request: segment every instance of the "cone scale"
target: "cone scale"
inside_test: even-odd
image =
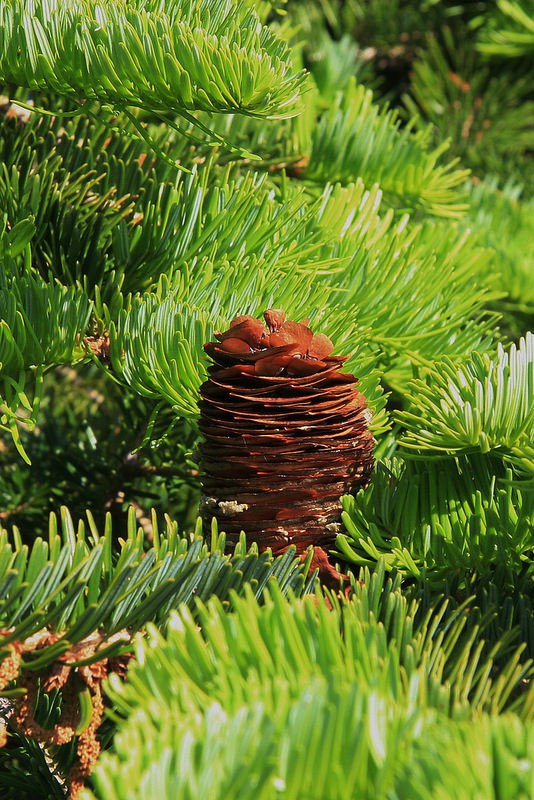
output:
[[[217,341],[205,344],[205,351],[214,363],[208,369],[209,378],[200,388],[200,427],[203,437],[200,450],[203,493],[201,512],[206,533],[210,530],[212,517],[216,518],[230,545],[237,541],[242,530],[263,550],[269,547],[277,554],[293,544],[302,553],[311,545],[327,548],[333,544],[339,527],[341,508],[339,499],[342,494],[353,493],[367,484],[373,464],[373,439],[368,427],[370,413],[354,376],[340,371],[346,357],[332,356],[333,344],[324,334],[313,334],[306,320],[301,323],[287,321],[281,311],[271,309],[264,313],[265,323],[250,316],[237,317],[226,332],[215,334]]]

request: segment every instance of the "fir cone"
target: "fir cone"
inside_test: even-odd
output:
[[[200,428],[204,438],[200,451],[203,488],[202,513],[205,530],[209,532],[212,516],[216,517],[230,545],[237,541],[242,530],[263,549],[269,547],[277,554],[293,543],[301,553],[311,545],[329,547],[334,541],[339,525],[341,509],[339,499],[342,494],[355,492],[367,483],[373,464],[373,439],[368,427],[369,412],[364,397],[357,389],[355,376],[339,371],[346,358],[332,355],[333,345],[325,334],[313,334],[306,320],[300,323],[287,321],[281,311],[271,309],[264,313],[266,324],[250,316],[237,316],[227,332],[215,334],[217,341],[205,344],[205,350],[214,363],[208,368],[209,378],[200,389]]]

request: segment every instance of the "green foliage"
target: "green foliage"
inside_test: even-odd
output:
[[[29,654],[24,660],[23,668],[34,670],[50,665],[77,642],[97,631],[103,635],[103,647],[93,659],[122,652],[129,647],[130,633],[139,629],[149,620],[163,624],[172,608],[197,597],[207,598],[215,592],[227,606],[232,592],[241,592],[247,582],[259,598],[272,579],[287,590],[309,591],[313,578],[306,584],[305,577],[309,564],[296,560],[292,549],[275,559],[268,553],[258,554],[256,546],[247,552],[243,540],[232,556],[224,555],[224,537],[215,535],[209,550],[197,533],[193,536],[179,535],[177,524],[167,519],[164,532],[159,532],[156,516],[152,520],[152,546],[147,549],[143,530],[139,529],[132,508],[125,537],[115,544],[110,517],[102,536],[98,533],[91,515],[87,513],[87,527],[80,521],[76,529],[67,509],[62,509],[60,529],[56,517],[51,515],[48,540],[37,538],[29,548],[16,528],[11,538],[6,531],[0,532],[0,622],[3,631],[0,646],[4,652],[10,642],[23,641],[44,627],[60,632],[58,640]],[[105,648],[106,639],[119,634],[109,647]]]
[[[428,220],[421,226],[410,225],[406,216],[395,225],[392,215],[385,214],[381,224],[373,227],[366,225],[361,229],[362,243],[354,252],[355,239],[347,238],[346,245],[353,250],[340,297],[349,300],[361,324],[361,332],[384,356],[375,355],[386,371],[387,380],[392,382],[396,388],[403,387],[419,358],[426,363],[446,353],[453,359],[471,349],[487,350],[491,345],[494,319],[482,310],[498,295],[493,289],[492,280],[482,280],[478,271],[484,270],[489,260],[489,254],[481,249],[476,241],[459,230]]]
[[[405,48],[407,42],[417,41],[424,31],[433,29],[445,19],[457,16],[462,10],[462,5],[457,3],[443,7],[438,0],[425,0],[416,4],[408,0],[341,0],[314,0],[304,3],[303,15],[311,16],[316,25],[321,25],[323,17],[331,29],[338,35],[349,31],[359,44],[385,50],[389,47],[399,48],[399,40]]]
[[[68,362],[72,357],[79,335],[87,328],[91,308],[86,296],[72,288],[64,286],[46,284],[31,274],[12,280],[2,280],[2,305],[0,313],[2,318],[2,343],[1,360],[3,371],[13,374],[28,367]]]
[[[413,410],[399,412],[398,419],[406,428],[406,434],[399,440],[404,447],[420,451],[456,454],[478,451],[482,453],[492,452],[503,459],[516,463],[530,475],[534,473],[533,465],[528,455],[522,456],[534,436],[534,335],[528,332],[516,347],[514,343],[506,350],[499,344],[495,357],[474,353],[459,366],[445,359],[438,366],[428,370],[424,379],[415,379],[410,385],[410,398]]]
[[[196,416],[198,412],[197,406],[198,390],[205,377],[204,366],[198,359],[204,344],[211,337],[211,319],[207,312],[186,307],[171,297],[160,302],[153,294],[142,298],[136,298],[131,309],[120,316],[117,330],[111,325],[112,346],[111,357],[116,370],[132,388],[144,395],[165,399],[180,416]]]
[[[422,756],[423,744],[439,728],[452,740],[450,752],[456,755],[468,732],[489,759],[509,770],[515,754],[524,758],[529,750],[528,727],[512,714],[509,740],[494,716],[471,716],[473,707],[493,714],[509,702],[511,683],[517,686],[526,668],[517,668],[514,657],[494,683],[489,675],[491,661],[485,662],[480,642],[465,632],[465,612],[451,618],[444,637],[438,625],[445,609],[438,607],[417,623],[417,605],[407,603],[394,582],[384,582],[384,571],[366,576],[353,601],[328,609],[325,603],[286,601],[274,587],[262,608],[250,596],[235,600],[233,613],[227,615],[216,600],[199,608],[201,628],[185,607],[171,618],[165,638],[152,629],[148,640],[139,643],[138,658],[125,684],[112,679],[109,690],[116,709],[126,717],[116,738],[116,753],[103,757],[95,775],[96,797],[117,798],[146,795],[157,789],[162,796],[223,797],[236,788],[240,796],[329,798],[405,796],[400,788],[413,784],[420,790],[422,778],[429,769],[436,791],[444,779],[435,749]],[[497,778],[484,762],[476,761],[471,785],[492,787]],[[407,769],[416,753],[419,758],[416,777]]]
[[[23,652],[22,673],[7,689],[13,699],[22,693],[25,679],[54,670],[90,636],[101,643],[92,660],[135,649],[137,658],[124,685],[116,676],[108,687],[108,718],[99,731],[104,750],[92,787],[97,797],[284,797],[491,798],[529,797],[532,783],[533,656],[534,404],[532,257],[532,16],[529,2],[466,3],[312,0],[301,2],[111,0],[11,0],[0,7],[0,299],[0,522],[18,529],[0,534],[0,626],[4,647],[45,631],[46,646]],[[239,314],[259,315],[272,306],[328,335],[355,375],[371,409],[377,466],[367,490],[343,500],[345,530],[331,554],[351,576],[352,599],[306,597],[317,585],[292,550],[277,559],[244,546],[224,555],[224,536],[178,533],[195,527],[200,487],[196,458],[198,389],[207,374],[203,344]],[[0,792],[10,798],[63,795],[56,774],[66,774],[76,759],[76,743],[44,749],[11,720],[0,758]],[[43,724],[55,725],[64,707],[61,693],[41,691],[35,711]],[[46,515],[67,503],[60,522]],[[167,521],[159,530],[154,505]]]
[[[509,584],[513,575],[529,571],[530,555],[534,546],[534,491],[530,488],[522,489],[513,483],[511,470],[505,472],[494,458],[473,455],[430,461],[394,459],[391,463],[381,462],[373,476],[369,489],[355,497],[343,497],[343,518],[348,533],[338,536],[337,545],[346,558],[358,565],[371,564],[384,557],[387,569],[399,571],[403,576],[442,588],[446,582],[464,584],[469,573],[476,573],[479,578],[492,574],[499,568],[502,582],[505,574]]]
[[[301,696],[283,720],[283,732],[279,734],[281,722],[275,727],[261,704],[228,712],[215,703],[200,717],[163,717],[158,725],[141,710],[124,733],[117,736],[117,757],[104,756],[95,778],[95,793],[84,793],[84,798],[140,798],[157,788],[162,798],[174,798],[176,790],[187,799],[205,794],[217,800],[237,789],[242,800],[288,798],[305,789],[306,797],[323,800],[341,800],[349,787],[362,798],[402,797],[427,798],[430,791],[444,800],[473,800],[477,797],[507,798],[510,787],[514,787],[517,798],[529,798],[532,729],[512,715],[497,717],[483,716],[472,722],[452,723],[432,713],[416,712],[411,716],[395,707],[386,713],[387,698],[378,693],[362,697],[355,688],[337,689],[330,684],[316,682]],[[141,791],[132,790],[132,776],[141,783]],[[517,764],[525,764],[525,770],[517,769]],[[386,787],[396,794],[385,795]]]
[[[167,519],[161,534],[154,514],[152,520],[152,545],[148,547],[143,530],[137,527],[133,508],[130,514],[125,538],[117,540],[108,517],[103,535],[99,535],[91,515],[87,514],[87,530],[81,521],[76,528],[67,510],[62,509],[60,530],[55,515],[51,515],[48,540],[36,539],[31,547],[24,545],[17,528],[11,537],[4,531],[0,533],[0,661],[9,654],[9,645],[27,643],[19,678],[0,692],[5,697],[17,697],[28,675],[52,667],[65,656],[72,661],[72,647],[96,634],[100,641],[94,653],[83,660],[84,664],[130,652],[132,634],[151,619],[163,627],[173,606],[218,594],[224,606],[229,608],[247,584],[253,596],[260,598],[273,581],[283,592],[311,592],[316,576],[306,577],[310,562],[296,559],[293,548],[275,559],[268,553],[259,554],[255,545],[247,552],[244,538],[231,555],[224,555],[224,534],[218,536],[215,528],[209,550],[199,534],[180,535],[176,524]],[[48,796],[58,796],[61,790],[48,765],[63,763],[64,773],[72,766],[75,753],[70,745],[53,748],[46,762],[40,746],[15,728],[9,733],[8,746],[0,749],[0,785],[10,798],[15,787],[23,797],[39,791]],[[59,721],[62,693],[43,691],[36,701],[42,724],[49,729]],[[44,631],[57,632],[48,642],[31,647],[31,636]]]
[[[95,364],[50,370],[44,376],[38,414],[38,425],[29,431],[27,425],[19,429],[22,445],[30,461],[30,466],[14,456],[8,432],[0,440],[0,496],[2,500],[0,519],[4,527],[18,526],[28,543],[38,536],[47,536],[49,513],[59,508],[65,497],[69,497],[69,509],[74,518],[84,517],[86,508],[90,508],[98,528],[104,527],[106,513],[110,513],[119,530],[125,523],[129,506],[134,504],[141,524],[148,525],[151,507],[157,506],[159,514],[166,513],[179,520],[185,529],[193,527],[198,513],[199,487],[193,453],[198,437],[197,431],[183,420],[177,419],[170,408],[160,408],[155,420],[155,403],[129,391],[121,384],[114,382]],[[119,423],[127,417],[128,427]]]
[[[534,205],[531,199],[522,196],[517,186],[509,185],[499,188],[494,181],[486,181],[471,185],[470,192],[470,215],[469,224],[475,227],[480,241],[494,251],[495,255],[492,262],[492,269],[497,275],[498,285],[506,295],[506,300],[499,303],[499,308],[502,312],[515,337],[534,326],[534,295],[532,278],[534,263],[531,247],[532,231],[534,224]]]
[[[474,800],[477,796],[504,800],[508,797],[527,799],[531,790],[528,785],[532,782],[533,737],[532,725],[523,725],[511,714],[496,718],[482,717],[471,723],[465,723],[455,726],[448,724],[436,726],[427,738],[420,737],[414,744],[414,750],[410,764],[406,766],[398,787],[399,797],[407,797],[422,800],[430,795],[444,799]]]
[[[0,198],[9,222],[14,224],[27,215],[34,219],[35,229],[31,242],[32,264],[45,280],[52,275],[67,284],[77,281],[89,291],[109,275],[109,259],[116,230],[124,216],[131,217],[133,212],[131,198],[136,188],[131,176],[127,186],[110,186],[109,177],[113,170],[111,147],[104,144],[109,132],[102,126],[90,125],[79,120],[62,121],[57,118],[45,117],[32,113],[27,123],[22,126],[15,120],[4,119],[1,143],[3,170],[0,180]],[[128,156],[134,148],[122,147],[123,153]],[[134,180],[137,173],[132,169]]]
[[[508,174],[523,182],[529,171],[534,119],[534,101],[532,97],[533,69],[496,71],[494,65],[483,62],[479,54],[471,48],[458,48],[458,36],[466,35],[446,29],[440,33],[441,44],[436,36],[429,37],[424,50],[420,51],[414,63],[410,91],[404,100],[410,118],[420,115],[422,131],[429,122],[434,128],[434,141],[441,142],[445,138],[450,140],[450,154],[458,157],[478,176]]]
[[[401,130],[396,112],[381,110],[372,102],[372,92],[351,82],[343,93],[338,94],[336,100],[313,129],[310,156],[310,164],[305,173],[307,178],[321,182],[331,180],[346,183],[361,175],[368,186],[378,183],[392,202],[408,210],[422,208],[432,215],[455,217],[466,211],[466,206],[457,193],[458,186],[465,180],[467,172],[454,169],[455,161],[443,165],[438,163],[447,145],[443,145],[433,150],[428,147],[429,138],[428,133],[413,134],[409,126]]]
[[[526,56],[531,56],[534,52],[534,7],[531,0],[497,0],[497,6],[500,13],[491,16],[489,20],[484,20],[485,24],[480,35],[479,46],[480,51],[491,56],[516,58]]]
[[[258,18],[247,4],[233,0],[218,0],[214,3],[172,2],[162,4],[156,0],[108,2],[97,5],[86,0],[70,0],[66,3],[4,3],[0,20],[0,74],[5,81],[38,90],[52,91],[78,101],[82,99],[125,111],[132,106],[166,117],[175,113],[191,121],[191,112],[197,110],[247,113],[261,116],[293,114],[303,76],[292,71],[286,45],[258,23]]]
[[[13,734],[8,744],[0,752],[0,787],[6,800],[32,800],[36,795],[51,800],[64,800],[65,796],[64,790],[54,775],[50,773],[49,757],[36,741],[22,735]]]
[[[352,37],[347,33],[343,34],[339,40],[335,41],[323,27],[313,24],[313,14],[311,20],[303,3],[302,13],[298,18],[302,26],[311,23],[310,31],[306,30],[306,38],[303,43],[304,47],[303,57],[319,92],[320,101],[324,106],[327,100],[335,100],[336,94],[347,88],[353,78],[358,82],[372,88],[373,80],[373,75]]]
[[[79,338],[87,327],[90,314],[90,307],[87,297],[74,289],[59,285],[47,285],[40,279],[30,274],[17,278],[5,271],[0,277],[0,428],[10,432],[20,455],[27,460],[18,429],[19,424],[35,427],[44,367],[71,360],[79,346]],[[8,253],[14,251],[14,227],[11,233]]]

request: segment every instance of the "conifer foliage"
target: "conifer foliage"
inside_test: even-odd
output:
[[[298,797],[469,800],[531,797],[534,771],[534,444],[534,163],[534,11],[530,0],[448,3],[378,0],[3,0],[0,17],[0,796],[10,799],[130,800],[135,797],[291,800]]]

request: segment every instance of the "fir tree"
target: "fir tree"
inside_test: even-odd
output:
[[[277,2],[235,0],[7,0],[0,7],[0,560],[0,787],[5,798],[253,798],[529,797],[533,778],[534,337],[533,232],[534,8],[529,0],[465,3],[316,0]],[[199,402],[209,374],[203,347],[236,318],[256,318],[273,307],[323,333],[354,376],[370,410],[375,466],[367,488],[341,498],[343,529],[327,541],[336,587],[322,587],[311,552],[261,553],[264,517],[240,534],[197,519],[201,492]],[[330,359],[329,353],[274,338],[269,369],[282,368],[278,355]],[[300,508],[302,541],[316,538]],[[214,413],[218,431],[233,410],[225,408]],[[312,512],[330,522],[330,499]],[[265,415],[249,396],[255,426]],[[326,417],[332,437],[340,422]]]

